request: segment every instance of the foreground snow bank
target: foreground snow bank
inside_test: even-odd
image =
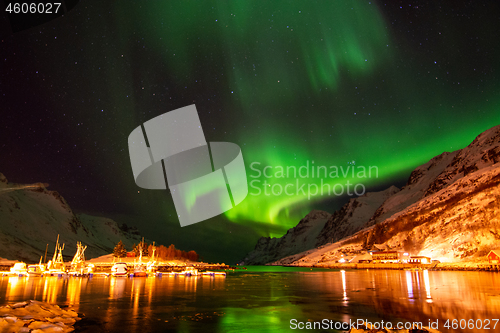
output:
[[[75,311],[71,309],[63,310],[59,306],[32,300],[31,300],[10,305],[0,306],[0,332],[31,332],[35,333],[50,332],[71,332],[74,330],[73,326],[75,322],[81,319]]]

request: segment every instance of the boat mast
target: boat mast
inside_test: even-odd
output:
[[[54,263],[56,261],[57,255],[59,244],[58,242],[59,238],[59,233],[57,237],[55,249],[52,261]]]
[[[143,251],[142,246],[142,242],[139,248],[140,255],[139,258],[139,263],[143,262],[142,261],[142,253]]]
[[[46,259],[48,247],[48,243],[47,242],[46,247],[44,259],[44,261],[42,262],[46,263]]]

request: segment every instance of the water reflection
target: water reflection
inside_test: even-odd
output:
[[[117,278],[109,278],[110,282],[109,283],[109,298],[112,299],[118,299],[124,296],[126,284],[127,282],[127,278],[121,277]]]
[[[347,304],[347,293],[346,280],[345,271],[343,270],[341,271],[342,275],[342,279],[343,291],[343,299]]]
[[[330,306],[331,313],[323,312],[323,316],[328,315],[342,321],[336,312],[346,313],[348,317],[354,320],[366,317],[371,320],[392,320],[400,318],[410,321],[420,321],[426,323],[430,320],[438,319],[444,323],[448,319],[476,319],[498,318],[500,311],[500,277],[499,273],[477,272],[446,272],[374,270],[370,271],[349,271],[345,273],[340,272],[338,282],[327,283],[319,276],[310,276],[301,282],[308,294],[317,294],[316,298],[303,308],[311,308],[306,316],[318,318],[318,309]],[[335,299],[342,300],[346,298],[345,281],[349,281],[347,291],[347,297],[349,301],[349,307],[341,308],[335,305]]]
[[[83,288],[81,279],[65,279],[54,277],[41,278],[37,277],[5,277],[0,280],[0,290],[2,290],[4,295],[3,299],[8,301],[9,299],[15,300],[36,299],[47,302],[56,303],[62,300],[70,305],[78,304],[80,294]]]
[[[412,276],[411,271],[406,271],[406,281],[408,293],[408,297],[410,301],[413,301],[413,289]]]
[[[427,300],[427,302],[432,302],[432,300],[430,288],[429,274],[427,270],[426,269],[423,273],[425,288]]]
[[[97,330],[137,332],[152,331],[206,331],[271,332],[289,331],[291,318],[306,322],[326,319],[345,322],[361,318],[376,321],[420,321],[427,324],[429,320],[439,319],[443,323],[448,319],[476,319],[498,318],[500,314],[500,274],[488,272],[433,272],[425,271],[358,270],[348,271],[268,272],[236,272],[229,274],[227,278],[197,277],[129,278],[95,277],[91,279],[83,278],[32,277],[28,278],[10,277],[0,278],[0,301],[6,304],[28,299],[34,299],[64,305],[71,305],[96,323],[80,330],[92,332]]]

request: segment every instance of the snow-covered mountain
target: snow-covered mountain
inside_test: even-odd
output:
[[[320,262],[329,262],[346,253],[361,252],[376,245],[380,248],[401,249],[453,261],[475,255],[485,255],[490,248],[498,248],[500,238],[499,211],[500,157],[500,126],[496,126],[479,135],[468,147],[451,153],[445,152],[417,168],[412,172],[406,185],[399,191],[393,187],[379,193],[368,193],[363,197],[352,199],[340,210],[332,215],[318,235],[317,249],[309,248],[307,252],[303,252],[278,261],[277,263],[296,263],[313,264]],[[262,253],[263,258],[270,254]]]
[[[71,258],[76,251],[76,242],[80,241],[88,247],[85,253],[88,258],[106,254],[111,252],[118,241],[122,240],[126,247],[131,250],[132,244],[140,242],[140,236],[137,229],[127,228],[108,218],[74,214],[65,199],[55,191],[48,191],[42,183],[26,185],[9,183],[4,175],[0,173],[0,257],[19,260],[38,261],[45,252],[48,243],[48,258],[53,252],[58,233],[60,243],[65,243],[64,255]]]
[[[261,237],[258,241],[254,250],[250,252],[240,264],[249,265],[255,265],[264,264],[294,254],[313,248],[317,242],[317,238],[320,232],[331,215],[325,211],[313,210],[307,215],[293,228],[289,229],[285,235],[279,238]]]

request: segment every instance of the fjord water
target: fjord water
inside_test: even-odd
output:
[[[299,322],[330,320],[344,322],[366,319],[371,322],[421,322],[425,325],[438,319],[441,331],[478,332],[485,329],[448,329],[443,327],[446,320],[461,319],[478,321],[498,319],[500,315],[500,273],[484,272],[416,271],[386,270],[351,270],[347,271],[301,268],[267,267],[249,267],[248,270],[229,271],[227,277],[206,277],[114,278],[110,277],[76,278],[64,278],[50,277],[44,278],[6,277],[0,278],[0,305],[31,299],[53,303],[63,306],[70,305],[86,317],[77,325],[77,332],[271,332],[290,331],[290,321],[294,319]],[[492,321],[490,332],[495,331]],[[500,322],[495,328],[500,329]]]

